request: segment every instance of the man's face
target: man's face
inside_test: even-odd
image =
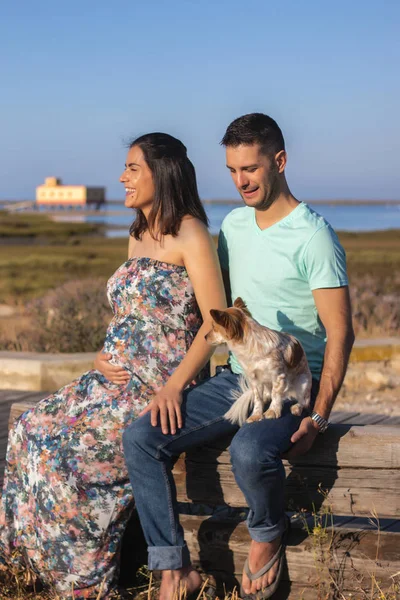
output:
[[[227,146],[226,151],[226,159],[227,167],[230,171],[235,185],[246,205],[253,207],[259,210],[265,210],[269,208],[280,193],[280,181],[279,170],[276,161],[262,153],[258,144],[252,145],[241,145],[234,147]]]

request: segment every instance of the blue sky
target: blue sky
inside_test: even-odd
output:
[[[287,171],[290,188],[299,199],[338,198],[400,199],[400,35],[400,3],[396,0],[335,0],[289,0],[285,2],[224,0],[114,1],[73,0],[63,3],[52,0],[16,0],[0,6],[0,198],[33,198],[36,185],[49,175],[55,175],[72,184],[106,185],[109,198],[123,198],[122,186],[118,181],[125,158],[125,142],[138,134],[161,129],[184,140],[197,171],[200,193],[205,198],[233,198],[237,196],[225,167],[224,150],[218,145],[228,123],[239,115],[255,111],[265,112],[277,120],[285,135],[289,159]]]

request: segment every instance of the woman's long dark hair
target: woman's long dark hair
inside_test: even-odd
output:
[[[187,155],[186,148],[182,142],[170,135],[163,133],[150,133],[139,137],[131,142],[129,147],[139,146],[142,151],[146,162],[152,173],[155,191],[153,204],[147,220],[141,209],[137,209],[136,217],[130,228],[130,235],[139,240],[147,229],[155,239],[159,236],[169,235],[176,236],[179,231],[182,219],[186,215],[190,215],[199,219],[208,227],[208,219],[200,199],[197,187],[195,170]]]

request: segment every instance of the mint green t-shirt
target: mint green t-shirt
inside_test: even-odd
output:
[[[246,303],[253,317],[260,323],[272,329],[292,334],[300,341],[305,351],[313,377],[319,380],[326,343],[326,331],[320,319],[313,299],[312,290],[323,288],[334,288],[348,285],[345,252],[331,226],[305,203],[300,203],[289,215],[269,228],[262,230],[257,225],[254,209],[248,206],[233,210],[223,221],[219,237],[218,250],[221,268],[229,272],[233,302],[239,295]],[[241,368],[233,353],[230,357],[232,372],[241,373]]]

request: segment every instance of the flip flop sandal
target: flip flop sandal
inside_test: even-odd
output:
[[[285,531],[282,535],[282,540],[277,552],[267,564],[262,567],[259,571],[253,574],[250,570],[248,560],[247,558],[243,569],[250,581],[254,581],[266,574],[277,561],[280,561],[277,573],[275,579],[270,585],[255,593],[250,594],[246,594],[241,585],[240,592],[241,600],[266,600],[272,596],[276,591],[280,583],[282,575],[288,534],[290,529],[290,522],[287,518],[287,526]]]

